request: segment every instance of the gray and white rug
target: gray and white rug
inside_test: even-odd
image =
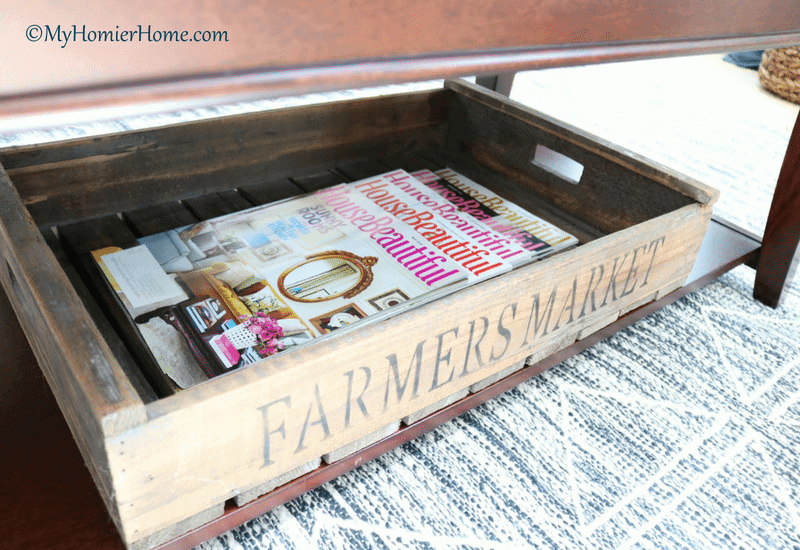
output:
[[[670,549],[683,548],[800,549],[800,293],[796,284],[779,310],[771,310],[751,299],[753,272],[744,266],[560,365],[430,433],[199,547],[203,550],[341,549]],[[722,55],[524,73],[517,76],[511,97],[723,190],[717,211],[753,232],[762,233],[775,180],[798,108],[759,89],[755,75],[721,62]],[[0,145],[94,133],[101,125],[0,136]],[[117,131],[170,120],[145,117],[115,123]],[[207,111],[167,115],[175,120],[207,115]],[[264,105],[229,107],[231,113]]]

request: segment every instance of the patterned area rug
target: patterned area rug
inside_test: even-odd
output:
[[[753,271],[740,267],[715,282],[513,390],[426,435],[199,547],[203,550],[322,549],[567,549],[800,548],[800,293],[796,284],[777,312],[751,299]],[[754,232],[762,232],[773,187],[798,108],[759,89],[756,75],[722,62],[722,55],[524,73],[517,76],[511,97],[723,190],[716,211]],[[0,145],[46,141],[257,109],[287,100],[80,125],[0,136]],[[361,92],[342,92],[325,98],[352,97]]]

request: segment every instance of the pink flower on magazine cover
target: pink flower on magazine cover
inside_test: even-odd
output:
[[[240,316],[244,324],[251,332],[257,336],[259,342],[256,348],[259,354],[263,356],[268,356],[274,354],[283,349],[283,344],[277,340],[283,336],[283,329],[276,321],[263,312],[259,312],[255,315],[250,317],[244,316]]]

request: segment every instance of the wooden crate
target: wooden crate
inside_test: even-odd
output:
[[[129,548],[149,548],[222,514],[224,507],[242,503],[320,464],[321,458],[337,459],[452,400],[587,336],[631,310],[682,285],[691,268],[718,192],[499,96],[462,82],[447,82],[443,90],[311,106],[209,120],[149,130],[0,151],[0,246],[5,264],[0,266],[0,277],[120,534]],[[135,340],[135,329],[115,320],[106,300],[96,296],[82,257],[90,249],[325,186],[401,167],[411,169],[448,165],[578,236],[580,246],[460,291],[394,317],[227,374],[163,399],[137,366],[141,350],[122,341],[120,332]],[[578,184],[533,161],[537,145],[567,156],[584,167]]]

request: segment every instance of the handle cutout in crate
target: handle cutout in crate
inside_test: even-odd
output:
[[[532,163],[560,177],[573,184],[579,184],[583,173],[584,166],[578,162],[563,154],[553,150],[541,144],[537,144]]]

